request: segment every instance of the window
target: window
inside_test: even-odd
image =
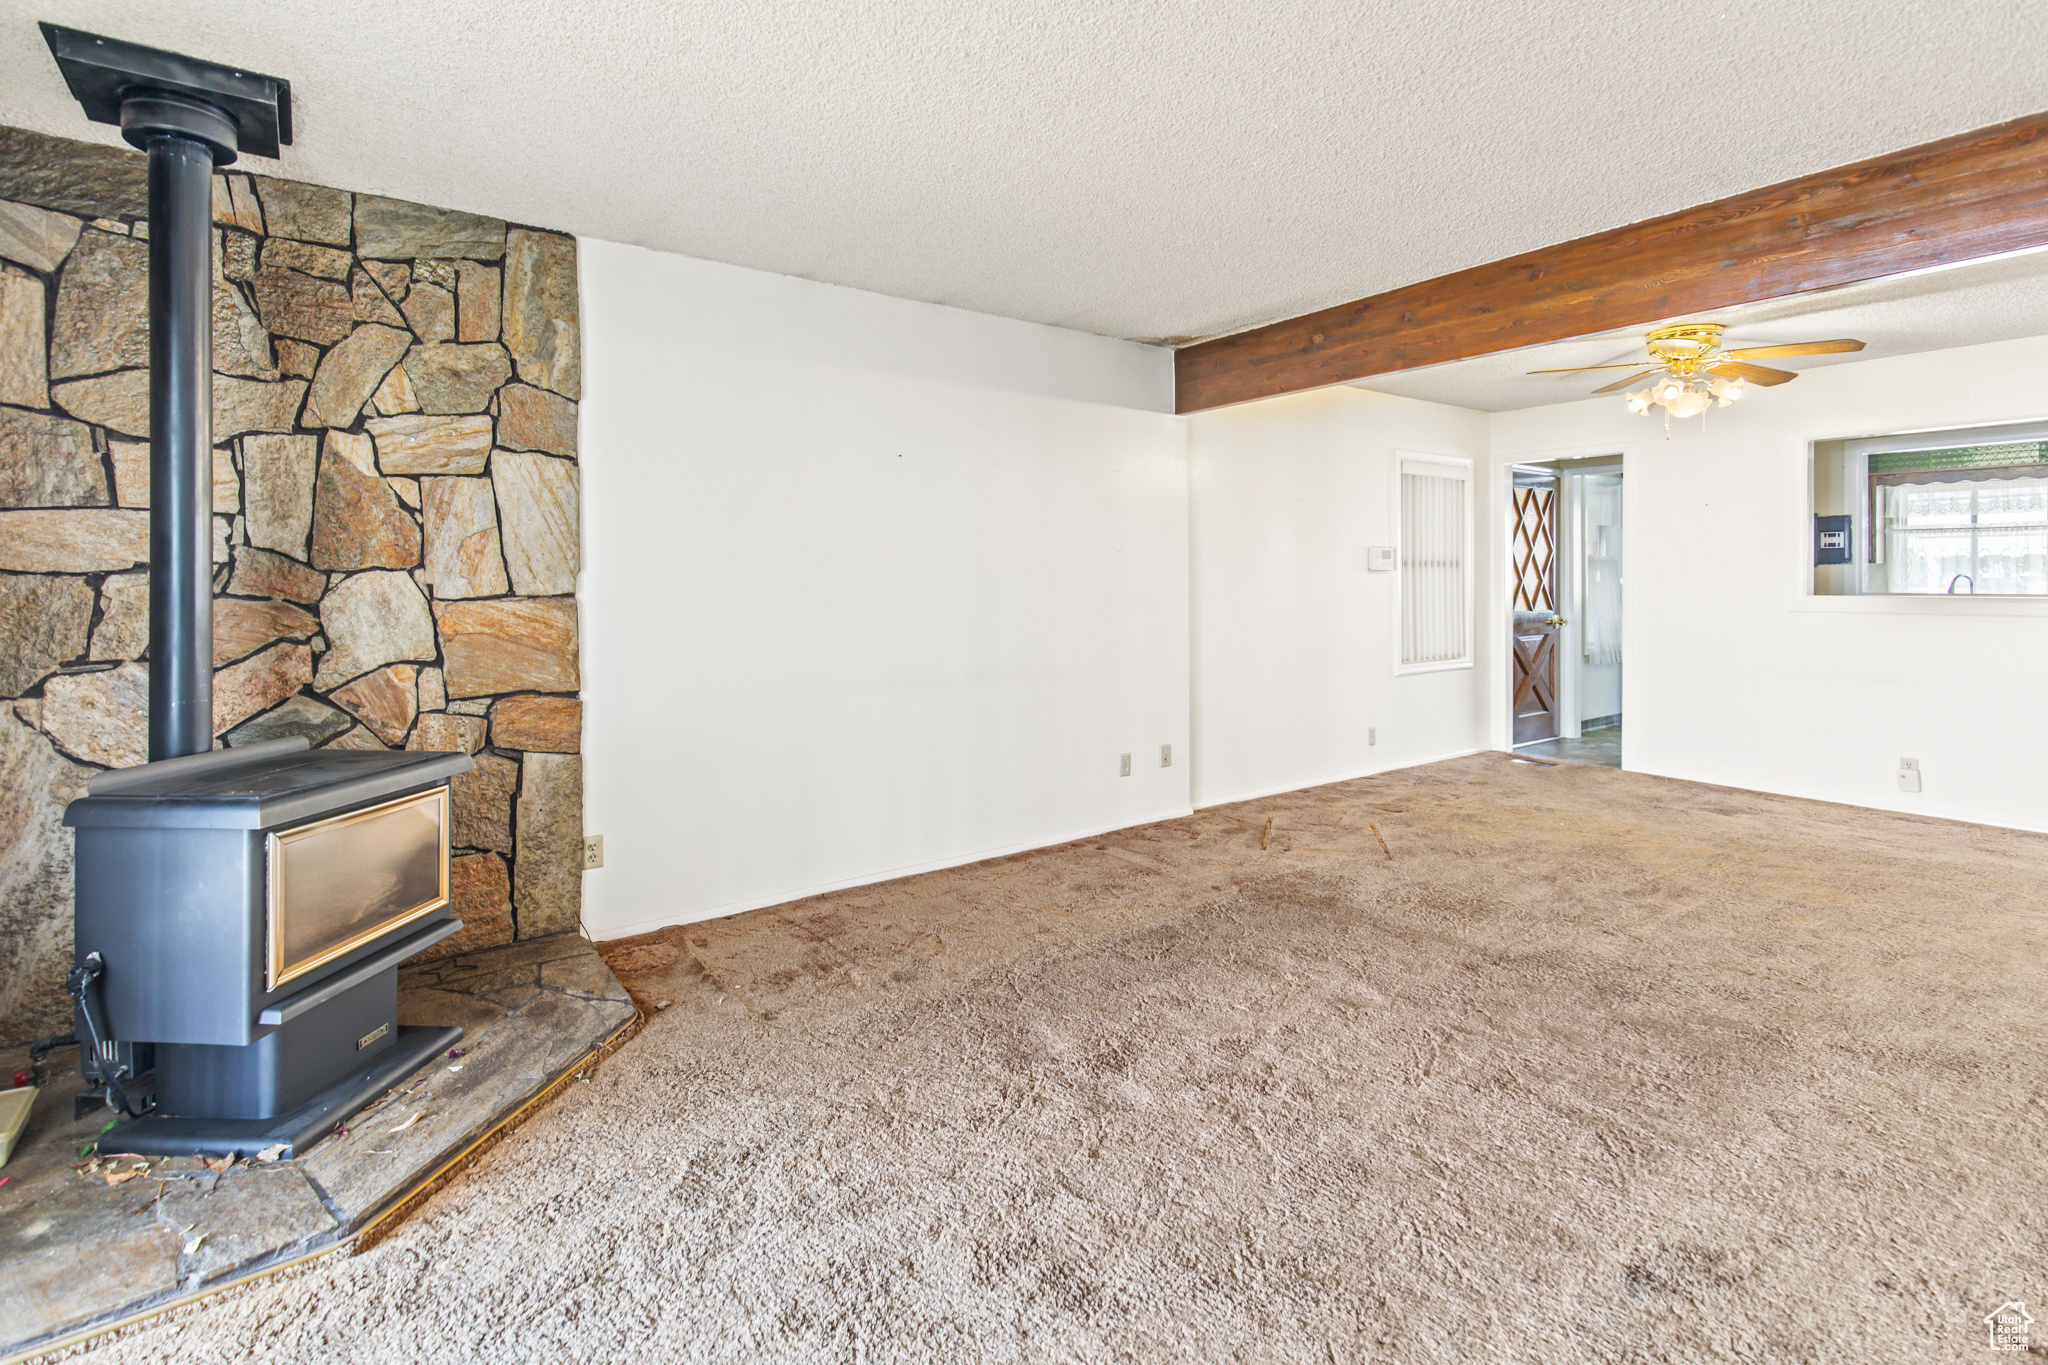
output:
[[[2039,475],[1947,483],[1878,485],[1883,529],[1883,556],[1888,569],[1889,593],[1941,593],[1953,590],[1979,594],[2048,594],[2048,477]]]
[[[1400,460],[1400,537],[1401,667],[1408,672],[1471,666],[1470,462],[1437,457],[1403,456]]]
[[[1849,563],[1815,569],[1815,592],[1825,594],[2048,596],[2048,427],[2033,424],[1815,444],[1815,514],[1845,517],[1851,527]]]

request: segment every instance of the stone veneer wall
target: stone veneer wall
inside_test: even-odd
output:
[[[580,688],[577,644],[579,319],[574,238],[475,215],[230,171],[215,177],[215,728],[227,746],[299,734],[321,747],[469,750],[478,766],[454,786],[454,898],[468,927],[435,955],[578,928],[581,872]],[[141,154],[0,128],[0,1044],[70,1029],[71,840],[59,817],[93,771],[143,762],[146,749],[149,506],[146,185]]]

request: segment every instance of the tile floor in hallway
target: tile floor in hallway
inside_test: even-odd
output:
[[[1516,755],[1550,762],[1618,768],[1622,767],[1622,726],[1614,725],[1597,730],[1589,730],[1577,739],[1558,738],[1517,746],[1514,751]]]

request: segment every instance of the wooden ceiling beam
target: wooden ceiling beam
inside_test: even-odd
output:
[[[2048,114],[2042,114],[1787,182],[1180,349],[1176,353],[1176,411],[1189,413],[1450,361],[2048,245]]]

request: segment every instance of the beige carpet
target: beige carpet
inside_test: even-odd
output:
[[[2024,1298],[2048,1330],[2048,996],[2042,991],[2048,838],[1738,793],[1599,769],[1526,767],[1489,755],[1204,813],[1194,819],[650,936],[609,953],[643,999],[675,1001],[634,1043],[367,1255],[313,1264],[140,1327],[101,1348],[110,1360],[489,1361],[1979,1361],[1983,1313]]]

